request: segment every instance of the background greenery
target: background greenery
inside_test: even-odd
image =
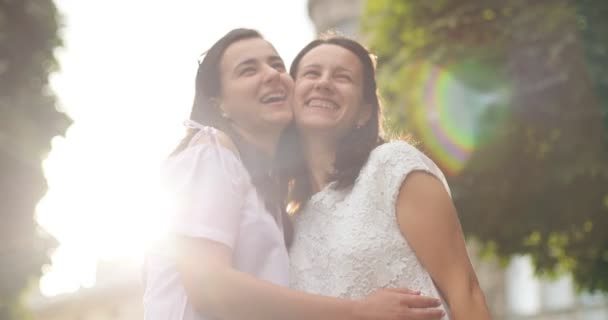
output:
[[[387,125],[393,133],[411,133],[425,151],[451,173],[449,179],[465,232],[468,237],[480,240],[486,253],[498,255],[504,261],[514,254],[530,254],[539,273],[551,274],[570,270],[581,289],[608,291],[608,79],[608,2],[600,0],[569,1],[563,0],[493,0],[489,1],[467,0],[452,1],[376,0],[367,2],[363,21],[365,37],[379,59],[379,79],[388,118]],[[441,104],[447,113],[444,127],[468,124],[461,140],[471,151],[466,160],[455,166],[449,164],[449,152],[439,150],[439,143],[423,116],[429,101]],[[457,141],[458,136],[453,134],[447,136]]]
[[[40,163],[49,151],[52,137],[63,133],[70,123],[66,115],[57,110],[55,98],[48,85],[48,75],[58,68],[52,51],[62,43],[59,37],[59,16],[52,0],[0,0],[0,218],[0,319],[22,319],[27,316],[20,302],[22,290],[41,274],[41,266],[48,262],[48,251],[55,245],[54,241],[40,231],[33,220],[35,206],[46,190],[46,184]]]

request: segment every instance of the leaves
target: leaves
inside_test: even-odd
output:
[[[481,240],[485,245],[484,250],[505,258],[515,254],[530,254],[539,273],[549,274],[570,270],[582,289],[608,291],[608,254],[608,235],[597,226],[608,225],[608,207],[605,203],[608,190],[608,33],[608,3],[598,0],[572,1],[564,0],[522,1],[400,1],[368,1],[363,25],[372,49],[379,57],[379,85],[385,99],[386,123],[392,133],[412,133],[421,146],[448,174],[454,197],[467,236]]]

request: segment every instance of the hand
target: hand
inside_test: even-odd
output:
[[[361,300],[360,301],[354,311],[354,319],[364,320],[440,320],[445,314],[445,312],[437,308],[441,304],[440,300],[429,297],[421,296],[419,291],[415,291],[407,289],[381,289]]]

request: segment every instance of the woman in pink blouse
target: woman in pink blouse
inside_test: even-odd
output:
[[[405,289],[380,290],[362,300],[354,301],[308,294],[285,288],[289,283],[289,263],[284,234],[283,201],[285,194],[279,188],[272,169],[275,150],[282,131],[292,120],[291,100],[293,82],[275,48],[256,31],[236,28],[216,42],[206,54],[199,66],[196,81],[196,92],[186,137],[166,162],[164,168],[165,182],[176,203],[170,240],[147,255],[144,300],[146,320],[251,319],[438,319],[442,312],[431,307],[439,305],[439,301]]]

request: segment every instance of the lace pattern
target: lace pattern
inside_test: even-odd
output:
[[[360,298],[368,295],[378,288],[394,287],[416,289],[429,296],[441,298],[432,280],[401,233],[396,220],[395,205],[400,186],[410,172],[420,170],[435,174],[423,161],[418,150],[405,142],[391,142],[377,147],[371,154],[367,164],[363,168],[352,189],[342,190],[327,188],[312,197],[300,213],[294,217],[295,237],[290,249],[291,271],[291,286],[302,291],[345,298]]]

